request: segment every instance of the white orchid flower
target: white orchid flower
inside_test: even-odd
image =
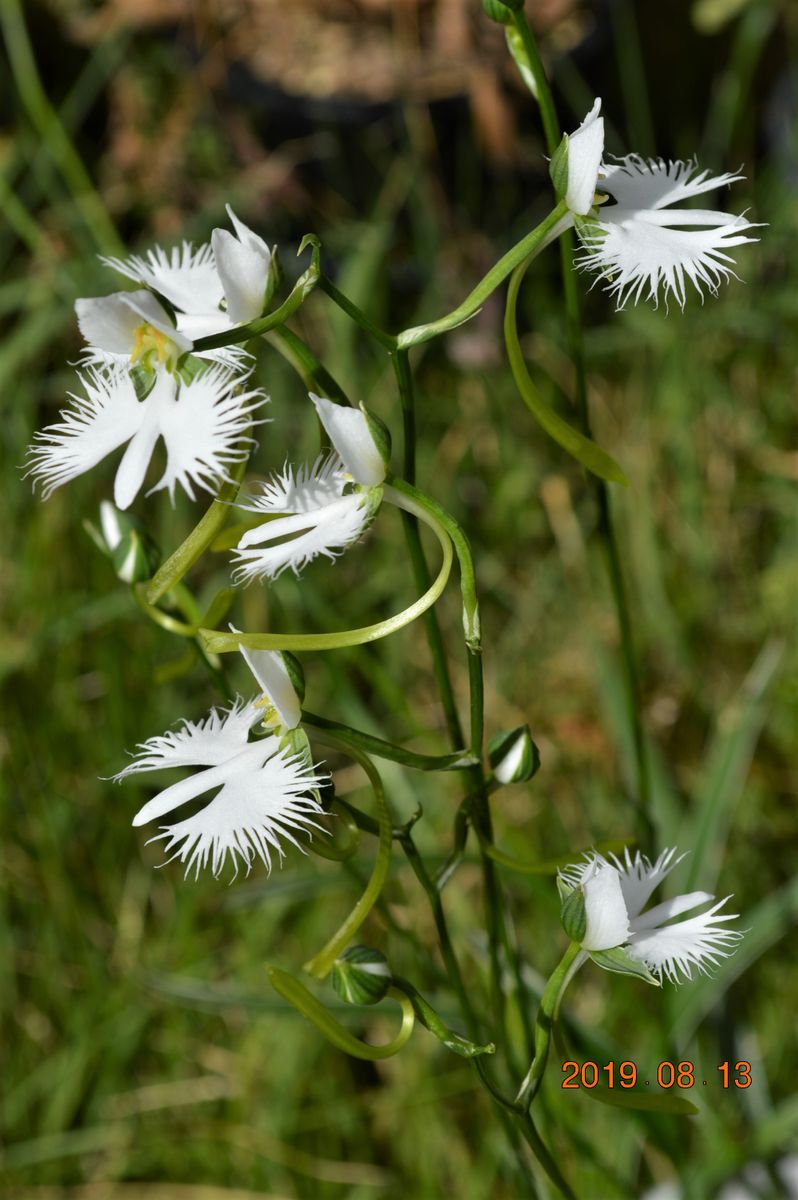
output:
[[[237,875],[240,864],[249,872],[258,857],[270,872],[273,852],[284,859],[283,839],[305,852],[294,834],[323,830],[314,818],[323,811],[312,792],[328,780],[305,758],[292,753],[275,735],[249,742],[249,730],[262,719],[263,709],[256,700],[245,703],[239,699],[227,710],[214,709],[200,722],[183,721],[182,728],[152,738],[140,745],[135,760],[115,777],[117,781],[141,772],[191,766],[203,768],[161,791],[138,811],[132,825],[141,826],[213,791],[215,795],[206,806],[185,819],[161,827],[161,832],[150,841],[164,841],[169,862],[178,858],[197,877],[206,866],[218,878],[229,855]]]
[[[125,366],[115,365],[102,369],[90,368],[81,376],[86,396],[71,394],[72,406],[61,412],[61,421],[36,434],[34,443],[29,449],[28,472],[41,487],[45,499],[53,490],[87,471],[127,442],[115,477],[114,502],[119,509],[127,509],[140,491],[156,442],[162,437],[166,450],[166,467],[160,480],[149,491],[167,489],[172,501],[178,483],[193,500],[195,486],[210,492],[229,479],[228,466],[248,456],[253,440],[248,432],[256,422],[252,414],[268,400],[259,389],[243,390],[241,375],[221,366],[211,366],[187,382],[163,368],[156,370],[150,391],[140,400],[131,374]]]
[[[756,226],[743,217],[719,211],[672,206],[742,179],[743,175],[729,172],[716,177],[698,169],[696,162],[648,160],[634,153],[609,163],[603,162],[604,124],[600,113],[601,101],[597,99],[578,129],[567,138],[552,160],[552,175],[576,225],[584,250],[577,264],[584,269],[596,271],[621,309],[631,297],[636,304],[641,298],[658,303],[660,291],[684,308],[688,282],[703,296],[704,287],[716,295],[721,283],[734,273],[730,250],[739,245],[758,240],[747,235]],[[558,225],[551,239],[563,231]],[[600,203],[608,197],[613,203]]]
[[[138,358],[154,350],[161,357],[169,351],[160,339],[168,338],[180,354],[192,349],[195,340],[227,331],[262,315],[272,253],[267,244],[236,217],[228,204],[227,211],[236,233],[215,229],[210,242],[195,249],[188,241],[168,252],[157,246],[142,256],[135,255],[125,259],[104,257],[101,261],[123,275],[164,297],[176,312],[174,322],[155,296],[146,290],[76,301],[78,323],[94,359]],[[207,356],[231,363],[240,362],[244,352],[234,346],[207,352]]]
[[[682,859],[673,849],[663,851],[653,864],[638,851],[632,859],[627,848],[622,861],[612,854],[610,860],[595,852],[584,862],[572,865],[560,872],[559,879],[566,889],[582,888],[587,929],[580,941],[582,950],[593,953],[622,947],[630,959],[643,964],[661,980],[663,975],[675,983],[692,978],[692,967],[703,973],[732,951],[728,949],[741,939],[742,933],[725,927],[723,923],[735,919],[737,914],[718,913],[730,897],[724,898],[702,912],[675,922],[675,918],[710,904],[715,898],[709,893],[698,891],[674,897],[643,911],[652,893]]]
[[[375,516],[382,497],[381,483],[386,479],[385,448],[378,445],[372,432],[374,425],[363,411],[346,408],[311,393],[311,399],[334,448],[328,456],[319,456],[311,467],[285,465],[283,471],[262,484],[238,505],[247,511],[265,515],[270,519],[246,532],[239,541],[234,561],[237,565],[234,577],[238,583],[266,578],[275,579],[289,566],[296,574],[320,554],[332,560],[359,539]]]

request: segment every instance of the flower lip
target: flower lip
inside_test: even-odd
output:
[[[169,861],[177,857],[196,877],[207,865],[218,878],[229,855],[237,875],[240,864],[249,871],[258,857],[270,872],[274,853],[282,863],[284,839],[304,852],[296,835],[322,829],[315,818],[324,811],[312,793],[328,779],[309,760],[284,748],[276,736],[249,742],[249,730],[262,718],[262,708],[255,699],[245,703],[238,698],[227,710],[211,709],[206,718],[196,723],[184,721],[181,728],[152,738],[140,745],[134,760],[114,778],[119,781],[133,774],[175,767],[203,768],[158,793],[134,816],[133,825],[140,826],[210,792],[215,793],[206,805],[189,817],[164,826],[150,841],[164,841]]]
[[[683,309],[689,282],[703,298],[703,288],[716,295],[722,282],[735,274],[730,249],[757,240],[748,233],[758,227],[743,216],[717,211],[672,206],[743,178],[738,172],[713,177],[705,170],[697,173],[697,162],[648,160],[632,154],[604,166],[601,187],[615,202],[603,206],[586,227],[578,228],[584,249],[577,263],[583,269],[596,271],[621,309],[631,297],[636,305],[642,297],[657,305],[661,289],[667,302],[672,295]]]

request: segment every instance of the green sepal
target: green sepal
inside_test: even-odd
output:
[[[387,993],[392,984],[392,976],[386,957],[380,951],[364,945],[356,945],[347,949],[334,963],[332,969],[332,983],[336,992],[345,1002],[356,1005],[371,1005],[379,1003]]]
[[[293,729],[285,731],[280,737],[279,750],[287,750],[289,754],[297,756],[302,762],[313,763],[313,757],[309,739],[303,728],[299,725]]]
[[[556,195],[559,200],[565,196],[568,185],[568,174],[569,140],[568,135],[564,134],[559,145],[553,154],[549,166],[549,172]]]
[[[306,689],[304,671],[299,659],[294,655],[287,651],[280,651],[282,661],[301,706],[304,702]]]
[[[448,1028],[437,1013],[408,980],[394,976],[393,983],[395,988],[403,993],[409,998],[417,1019],[448,1049],[461,1057],[470,1058],[495,1053],[495,1043],[480,1045],[465,1038]]]
[[[656,987],[661,987],[661,981],[654,975],[650,971],[644,963],[633,959],[623,947],[618,947],[600,951],[588,951],[590,959],[604,970],[624,975],[631,975],[639,978]]]
[[[583,887],[579,886],[570,890],[562,899],[560,916],[563,927],[570,940],[580,945],[585,938],[587,927],[587,921]]]
[[[268,309],[274,297],[281,287],[283,280],[283,272],[279,256],[277,247],[275,246],[271,253],[265,288],[264,299],[264,312]]]
[[[530,781],[540,768],[540,753],[533,740],[528,726],[524,725],[508,731],[499,732],[492,737],[488,744],[488,758],[495,777],[499,782],[505,784]]]
[[[602,226],[596,219],[588,214],[587,216],[574,216],[574,228],[582,244],[588,249],[594,249],[596,244],[606,238],[607,230],[606,226]]]
[[[361,403],[359,407],[365,418],[369,432],[381,457],[387,473],[390,469],[390,465],[392,445],[392,439],[390,431],[385,422]]]

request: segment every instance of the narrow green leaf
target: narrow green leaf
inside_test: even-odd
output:
[[[693,1116],[699,1113],[697,1106],[680,1095],[660,1092],[650,1092],[639,1089],[613,1089],[597,1086],[598,1087],[581,1089],[579,1093],[607,1106],[630,1110],[654,1112],[682,1116]]]

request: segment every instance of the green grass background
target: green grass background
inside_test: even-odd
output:
[[[71,302],[117,286],[93,255],[113,248],[115,225],[129,246],[210,233],[228,198],[259,232],[280,243],[289,273],[297,237],[314,228],[340,285],[393,328],[452,308],[494,258],[546,211],[546,177],[479,167],[467,116],[444,114],[431,152],[424,108],[361,124],[354,139],[330,117],[299,172],[299,214],[276,190],[265,209],[225,136],[226,120],[257,122],[245,99],[204,97],[171,200],[118,183],[106,151],[111,86],[123,65],[164,114],[196,66],[183,47],[141,28],[56,56],[68,6],[25,6],[50,101],[40,92],[15,3],[1,0],[9,93],[0,156],[2,544],[0,662],[3,689],[0,997],[3,1017],[0,1181],[7,1197],[155,1200],[513,1197],[525,1194],[474,1072],[420,1029],[399,1057],[372,1066],[342,1057],[268,990],[266,964],[297,971],[350,907],[372,860],[367,840],[351,869],[295,852],[272,878],[185,881],[129,823],[148,789],[106,781],[137,742],[220,699],[200,669],[159,683],[183,648],[145,620],[80,527],[110,490],[110,463],[40,503],[18,472],[31,436],[63,406],[80,349]],[[579,1197],[631,1197],[674,1177],[691,1200],[710,1198],[751,1159],[775,1165],[798,1133],[795,970],[798,531],[796,433],[796,128],[787,118],[772,141],[774,84],[795,46],[795,13],[777,4],[734,5],[708,34],[695,27],[696,11],[677,5],[678,71],[644,5],[616,5],[609,57],[589,71],[551,49],[566,126],[603,82],[613,98],[614,148],[634,146],[687,156],[701,146],[704,167],[730,170],[744,158],[749,179],[729,201],[767,224],[719,299],[677,310],[612,312],[597,290],[588,299],[588,349],[597,438],[627,470],[630,490],[613,494],[643,671],[645,721],[655,768],[655,817],[662,842],[689,849],[697,886],[733,894],[747,938],[712,978],[660,991],[586,968],[568,996],[568,1033],[578,1057],[637,1061],[643,1078],[663,1059],[690,1059],[709,1086],[686,1093],[701,1110],[694,1118],[626,1112],[562,1090],[556,1057],[541,1099],[540,1123]],[[493,803],[499,845],[531,861],[634,832],[634,768],[623,703],[618,644],[589,490],[581,471],[544,437],[518,399],[500,353],[500,310],[490,304],[472,328],[418,354],[420,481],[463,521],[473,539],[483,600],[488,733],[528,721],[544,761],[533,784],[502,790]],[[310,709],[433,752],[443,746],[442,722],[421,625],[370,648],[305,657]],[[242,595],[234,616],[241,627],[324,630],[367,623],[412,597],[399,521],[387,513],[364,542],[338,562]],[[397,855],[382,902],[363,932],[457,1024],[423,896]],[[374,407],[399,436],[398,405],[386,359],[317,295],[294,324],[353,395]],[[524,286],[525,349],[549,398],[566,416],[570,376],[554,255]],[[270,346],[257,370],[273,399],[256,464],[263,472],[316,451],[303,384]],[[564,948],[552,881],[503,872],[517,934],[535,994]],[[389,798],[400,816],[425,807],[417,838],[431,857],[446,853],[457,781],[384,767]],[[467,862],[444,897],[476,1003],[488,1004],[478,867]],[[174,511],[157,498],[136,506],[168,551],[202,511],[180,497]],[[439,604],[460,702],[467,690],[455,587]],[[389,1004],[372,1013],[338,1014],[374,1040],[389,1038],[397,1016]],[[532,101],[516,100],[524,162],[541,156]],[[719,1089],[716,1065],[749,1059],[754,1083],[746,1092]],[[226,581],[225,556],[210,557],[191,576],[202,597]],[[334,759],[338,790],[369,806],[357,771]],[[346,153],[372,164],[364,184],[346,169]]]

